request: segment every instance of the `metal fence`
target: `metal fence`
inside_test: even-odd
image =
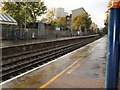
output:
[[[30,29],[18,28],[20,29],[16,28],[4,27],[2,29],[2,38],[4,39],[8,39],[12,40],[16,38],[21,39],[32,39],[47,38],[53,38],[68,37],[77,36],[90,35],[95,33],[91,31],[83,31],[85,32],[80,31],[68,30],[48,30],[42,29],[44,30],[38,29]]]

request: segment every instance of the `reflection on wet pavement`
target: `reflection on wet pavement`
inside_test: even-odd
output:
[[[76,60],[80,58],[81,57],[83,57],[79,62],[64,74],[63,74],[57,79],[52,83],[46,87],[49,88],[62,88],[60,87],[65,88],[104,88],[105,72],[105,68],[106,52],[106,44],[107,42],[106,37],[99,39],[99,42],[97,41],[91,44],[82,50],[80,49],[79,51],[79,49],[72,55],[71,55],[74,60],[76,59]],[[84,52],[84,56],[83,54]]]
[[[67,68],[76,61],[78,61],[75,65],[70,68],[64,73],[62,74],[46,87],[49,88],[79,88],[92,87],[97,88],[104,87],[105,73],[105,66],[106,42],[107,36],[104,37],[94,42],[72,52],[61,57],[57,59],[55,59],[55,61],[35,71],[23,76],[23,77],[18,78],[4,85],[3,86],[3,87],[12,88],[38,88],[43,85],[51,79],[54,78],[55,75],[57,75]]]

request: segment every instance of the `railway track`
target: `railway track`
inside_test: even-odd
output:
[[[43,65],[43,64],[55,59],[56,58],[61,56],[72,51],[81,47],[93,41],[94,41],[100,37],[98,36],[93,36],[91,37],[85,38],[78,40],[80,39],[76,40],[72,40],[72,42],[69,40],[65,42],[66,41],[59,43],[53,43],[55,44],[47,47],[46,47],[35,50],[30,51],[22,53],[14,54],[15,55],[3,56],[2,59],[2,70],[0,72],[1,73],[3,74],[0,76],[2,78],[2,82],[12,78],[13,77],[14,77],[20,74],[32,69],[41,65]]]

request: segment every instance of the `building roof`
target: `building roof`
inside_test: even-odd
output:
[[[72,10],[72,12],[78,10],[82,9],[85,13],[86,12],[84,8],[82,7],[80,8],[79,8]]]
[[[17,21],[10,16],[11,15],[5,14],[0,13],[0,24],[6,24],[17,25]]]

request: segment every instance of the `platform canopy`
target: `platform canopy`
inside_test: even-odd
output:
[[[10,16],[11,15],[5,14],[0,13],[0,24],[4,24],[13,25],[17,25],[17,21]]]

